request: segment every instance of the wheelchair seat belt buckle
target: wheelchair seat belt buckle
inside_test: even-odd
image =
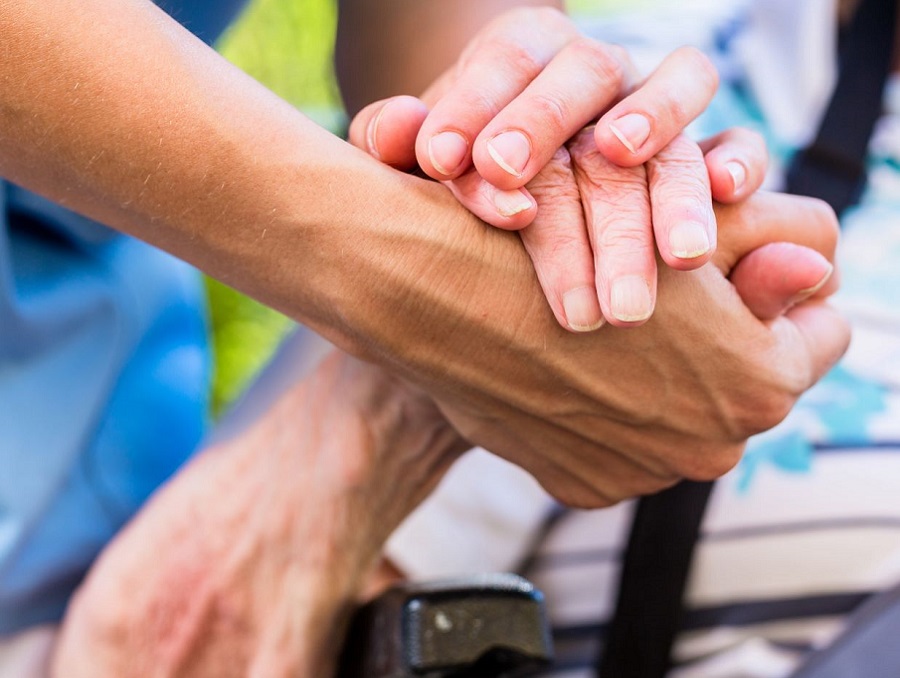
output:
[[[410,583],[395,587],[359,609],[351,623],[342,657],[338,678],[506,678],[547,665],[552,659],[552,642],[542,593],[525,579],[513,574],[487,574],[462,579],[427,583]]]

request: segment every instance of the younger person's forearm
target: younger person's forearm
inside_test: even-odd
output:
[[[396,220],[406,208],[404,181],[320,128],[202,44],[150,2],[12,0],[0,6],[3,45],[0,66],[0,175],[72,208],[169,251],[230,284],[320,328],[341,326],[341,304],[356,304],[366,285],[350,274],[352,256],[337,256],[343,247],[355,247],[386,220]],[[347,345],[350,330],[329,335]]]

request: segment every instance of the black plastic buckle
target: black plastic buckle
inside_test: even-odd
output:
[[[552,644],[542,593],[525,579],[513,574],[490,574],[458,580],[421,584],[408,584],[393,588],[359,610],[353,619],[343,653],[339,678],[492,678],[512,676],[544,666],[552,660]]]

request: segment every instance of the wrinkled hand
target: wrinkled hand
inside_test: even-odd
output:
[[[698,146],[677,135],[708,105],[717,85],[716,73],[704,55],[690,48],[675,51],[641,85],[624,50],[583,38],[565,16],[550,9],[527,9],[508,13],[487,26],[470,44],[456,65],[421,100],[399,96],[372,104],[357,115],[350,127],[350,142],[400,170],[418,166],[431,177],[445,182],[460,202],[486,222],[505,229],[523,229],[534,220],[540,206],[527,183],[534,179],[568,138],[605,111],[593,133],[599,150],[622,167],[635,167],[653,159],[659,180],[642,194],[631,191],[613,205],[602,203],[590,206],[597,214],[605,209],[603,251],[591,250],[585,243],[586,234],[567,227],[529,247],[546,296],[561,326],[573,331],[592,331],[605,319],[621,327],[641,324],[653,313],[656,284],[656,246],[667,265],[680,270],[694,270],[707,262],[715,249],[717,234],[711,199],[727,202],[745,198],[758,188],[765,173],[766,153],[760,139],[747,131],[732,131],[715,140],[706,162]],[[633,220],[648,200],[653,204],[652,220]]]
[[[621,327],[641,324],[655,305],[657,281],[652,229],[658,242],[677,229],[685,215],[706,210],[709,191],[717,202],[728,204],[743,200],[759,188],[766,172],[767,152],[760,136],[748,130],[735,127],[697,145],[680,134],[642,167],[618,167],[603,156],[593,155],[602,164],[607,190],[579,190],[569,159],[571,143],[560,148],[527,187],[543,209],[519,232],[529,254],[545,295],[559,324],[572,331],[593,331],[607,319]],[[413,143],[405,135],[418,129],[422,122],[404,98],[397,98],[388,117],[397,132],[379,139],[384,152],[402,152],[403,145]],[[811,251],[794,249],[788,268],[812,269],[824,276],[829,266]],[[362,134],[368,114],[378,110],[376,106],[354,119],[349,140],[378,157],[384,154],[373,150],[372,140]],[[484,218],[485,209],[469,201],[457,182],[444,182],[459,200]],[[674,269],[684,269],[708,260],[705,255],[686,267],[661,248],[660,255]],[[738,285],[741,296],[752,303],[755,288]],[[582,151],[588,150],[583,132],[579,135]],[[586,224],[586,211],[590,216],[591,228]],[[466,175],[479,181],[474,171]],[[569,218],[559,218],[561,209]]]
[[[53,675],[63,678],[148,677],[210,678],[332,675],[347,615],[359,599],[385,539],[402,518],[426,495],[464,446],[427,397],[377,368],[335,353],[307,381],[291,389],[265,417],[239,437],[207,450],[163,488],[106,550],[71,605],[56,652]]]
[[[467,356],[470,375],[504,373],[502,389],[482,382],[480,394],[445,389],[439,402],[452,423],[468,439],[529,470],[553,495],[565,503],[588,507],[603,506],[636,495],[657,491],[681,478],[708,479],[720,476],[737,463],[747,438],[780,422],[800,395],[824,374],[846,349],[850,332],[839,315],[819,299],[792,306],[795,296],[808,297],[829,273],[837,238],[837,221],[828,207],[815,200],[773,194],[759,194],[739,204],[717,208],[722,240],[711,265],[690,273],[661,269],[657,313],[644,326],[626,331],[609,325],[589,335],[529,334],[519,328],[530,326],[526,316],[538,311],[510,292],[507,314],[491,313],[492,327],[509,327],[511,349],[504,358],[475,346]],[[570,210],[581,209],[579,191],[604,191],[604,165],[590,138],[581,137],[571,155],[580,188],[571,195]],[[766,264],[774,258],[791,259],[798,244],[821,253],[794,270],[775,269]],[[747,287],[754,313],[741,299],[728,274]],[[544,218],[571,218],[564,205]],[[439,394],[440,385],[428,385]]]
[[[580,278],[595,283],[601,299],[611,299],[622,320],[637,317],[646,303],[646,296],[656,297],[655,275],[648,288],[645,279],[614,274],[628,267],[621,248],[612,248],[615,238],[622,237],[623,229],[613,225],[626,223],[632,239],[639,239],[640,225],[651,221],[658,223],[677,217],[677,210],[667,209],[666,204],[677,203],[679,185],[671,180],[673,173],[680,174],[697,147],[681,135],[642,167],[623,168],[612,163],[599,153],[586,131],[557,153],[529,186],[542,207],[534,222],[519,233],[533,261],[537,275],[545,292],[568,285]],[[828,248],[827,257],[812,249],[794,246],[752,254],[748,265],[755,269],[766,264],[784,276],[798,276],[782,283],[750,274],[745,264],[732,279],[748,308],[759,318],[772,317],[772,303],[797,302],[824,286],[832,271],[833,247]],[[714,159],[725,145],[738,138],[749,149],[757,137],[742,130],[732,130],[705,144]],[[559,321],[561,307],[572,318],[570,299],[551,298],[551,306]],[[633,257],[652,257],[649,247],[634,247]],[[586,293],[583,304],[596,303],[591,283],[589,299]],[[647,197],[647,185],[658,200],[651,204]],[[724,224],[721,237],[727,239],[732,236]],[[655,269],[655,260],[649,259],[642,264]],[[557,265],[561,259],[569,265],[561,270]],[[756,151],[765,154],[760,143]]]

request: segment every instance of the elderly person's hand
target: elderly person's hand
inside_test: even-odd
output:
[[[477,277],[449,280],[441,302],[423,311],[457,316],[459,297],[466,297],[464,316],[489,320],[508,349],[503,355],[474,344],[466,355],[470,376],[504,373],[504,384],[493,393],[486,377],[480,394],[440,387],[440,367],[424,383],[462,435],[530,471],[550,492],[566,503],[595,507],[663,488],[681,478],[715,478],[737,462],[746,437],[777,424],[804,390],[814,383],[847,347],[847,326],[829,307],[817,302],[790,309],[800,300],[827,294],[837,236],[836,220],[828,207],[815,201],[769,195],[745,198],[760,185],[765,169],[765,152],[757,136],[736,129],[697,147],[674,130],[653,145],[644,165],[621,167],[602,155],[597,133],[599,126],[578,134],[527,184],[540,206],[533,223],[521,232],[559,325],[567,329],[588,329],[593,321],[571,323],[563,291],[576,279],[582,288],[600,283],[600,304],[612,301],[615,283],[608,270],[620,275],[635,258],[645,267],[656,267],[649,224],[678,222],[686,210],[712,209],[711,194],[735,205],[718,207],[722,242],[710,265],[690,273],[661,269],[660,304],[654,321],[626,333],[608,326],[589,338],[544,330],[536,336],[529,331],[541,313],[532,299],[521,296],[521,260],[496,232],[483,234],[484,250],[462,255],[492,261],[502,249],[507,276],[493,285],[491,300],[472,295]],[[407,154],[392,163],[400,168],[424,159],[415,152],[439,106],[467,93],[446,93],[430,114],[415,100],[400,97],[363,110],[351,126],[351,140],[385,162],[392,151]],[[445,182],[460,201],[482,216],[488,202],[467,200],[467,180],[484,196],[492,195],[479,171],[476,149],[476,169]],[[407,260],[403,274],[415,279],[424,275],[429,261]],[[617,235],[639,239],[633,252],[614,249]],[[736,161],[744,171],[744,183],[738,187],[730,167]],[[457,83],[476,77],[485,69],[462,70]],[[457,348],[453,332],[444,339],[448,355]],[[624,324],[638,324],[639,313],[626,312]],[[601,256],[595,280],[593,251]],[[624,307],[633,304],[629,294],[620,295]],[[655,293],[655,275],[646,288]],[[429,340],[444,338],[427,332]]]
[[[59,678],[196,678],[330,676],[347,621],[388,534],[425,496],[464,446],[431,402],[412,387],[376,368],[335,352],[307,380],[289,390],[265,416],[238,436],[206,450],[159,492],[101,556],[70,607],[54,654],[53,675]]]
[[[565,332],[550,314],[518,236],[485,226],[440,185],[391,170],[323,131],[178,28],[152,3],[93,2],[88,14],[83,0],[48,3],[23,0],[0,5],[0,16],[13,27],[0,67],[10,86],[0,89],[0,153],[7,178],[161,247],[314,328],[348,351],[396,371],[431,394],[472,444],[480,444],[524,466],[561,497],[583,504],[599,504],[666,485],[674,477],[710,477],[733,465],[743,438],[775,422],[847,346],[846,327],[827,307],[812,304],[773,322],[760,322],[741,301],[725,274],[728,266],[662,276],[675,282],[660,287],[661,320],[627,333],[608,326],[589,336]],[[833,217],[807,202],[762,200],[733,215],[747,237],[758,233],[762,242],[787,239],[778,223],[792,212],[794,229],[834,228]],[[90,47],[109,34],[126,36],[98,52]],[[743,255],[762,243],[746,237],[734,253]],[[147,82],[166,82],[156,97],[146,98]],[[71,106],[73,85],[78,85],[79,106]]]
[[[766,152],[760,138],[746,131],[734,130],[717,139],[705,165],[700,148],[679,134],[709,103],[718,81],[710,61],[695,49],[676,50],[642,83],[623,49],[584,38],[562,13],[544,8],[508,12],[485,27],[464,51],[457,64],[418,100],[406,95],[374,103],[362,110],[350,126],[350,141],[392,166],[405,170],[417,165],[432,178],[444,181],[460,202],[489,224],[508,229],[522,229],[548,301],[561,325],[572,331],[591,331],[605,319],[619,326],[639,325],[649,318],[656,303],[656,247],[666,264],[678,270],[693,270],[707,262],[715,249],[717,236],[712,201],[729,202],[747,197],[759,187],[765,174]],[[594,249],[588,245],[588,232],[570,226],[538,235],[530,226],[541,206],[528,185],[572,136],[599,116],[593,135],[600,151],[619,166],[635,168],[649,161],[655,170],[648,191],[621,191],[616,200],[585,203],[595,217]],[[653,203],[652,213],[644,217],[646,203]]]

